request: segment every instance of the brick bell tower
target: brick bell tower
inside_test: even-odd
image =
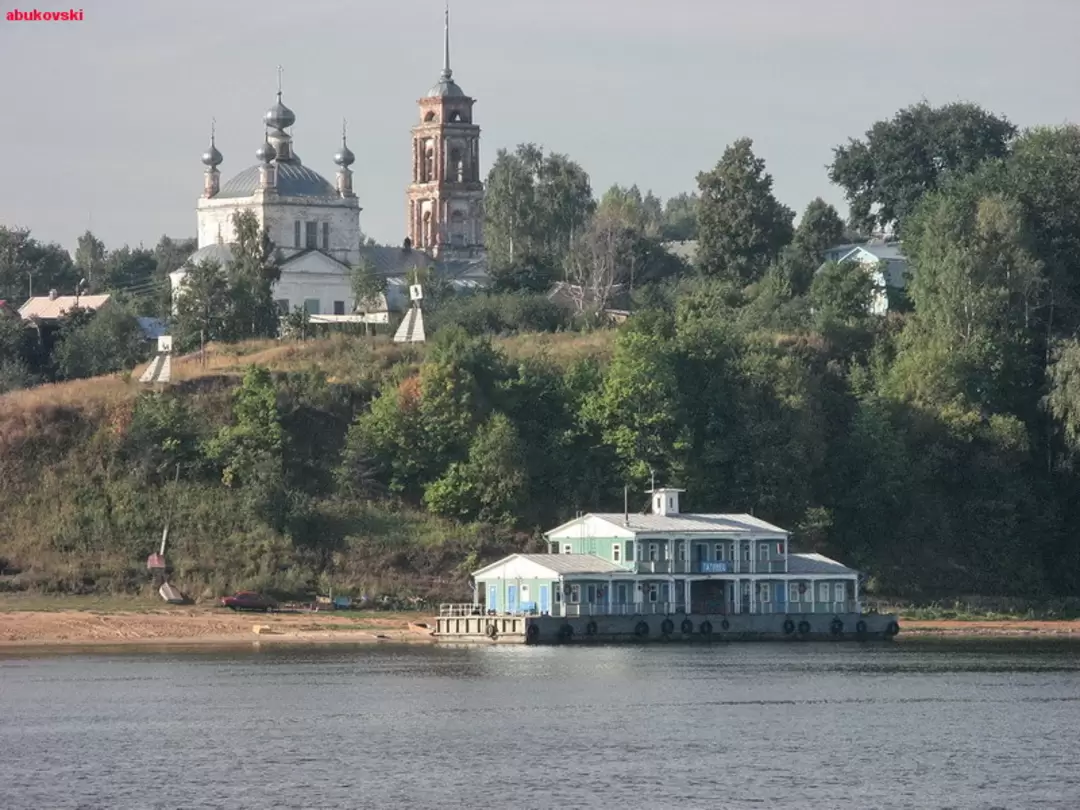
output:
[[[447,7],[444,29],[444,66],[439,80],[419,102],[420,122],[412,130],[412,181],[408,190],[408,233],[413,247],[427,252],[437,259],[476,256],[483,251],[483,205],[484,187],[480,175],[480,128],[473,121],[473,108],[476,100],[466,95],[454,80],[450,62],[449,11]]]

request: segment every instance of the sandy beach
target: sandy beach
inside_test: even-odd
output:
[[[62,609],[58,610],[0,610],[0,648],[37,647],[148,645],[176,644],[186,646],[291,643],[431,643],[431,620],[417,614],[341,614],[325,613],[291,614],[236,613],[215,608],[185,607],[122,611]],[[1080,621],[1039,621],[1017,620],[977,621],[934,620],[930,621],[901,621],[900,639],[918,637],[996,637],[1069,638],[1080,640]]]
[[[235,613],[225,610],[190,608],[178,608],[147,611],[102,612],[73,610],[0,612],[0,648],[30,646],[179,644],[198,645],[249,643],[326,643],[431,642],[430,630],[417,624],[427,621],[418,615],[408,619],[393,614],[384,618],[326,614],[283,614]]]

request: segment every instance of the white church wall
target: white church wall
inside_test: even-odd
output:
[[[296,250],[295,223],[300,221],[300,250],[306,249],[306,222],[316,222],[317,249],[323,250],[323,223],[329,224],[329,250],[324,251],[346,265],[353,266],[359,262],[361,233],[359,219],[359,209],[354,198],[350,200],[343,199],[320,204],[306,199],[301,203],[281,199],[273,205],[266,207],[264,224],[275,244],[284,249]]]

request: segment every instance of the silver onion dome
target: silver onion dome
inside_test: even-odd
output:
[[[296,117],[294,113],[282,103],[280,90],[276,102],[266,113],[264,117],[264,121],[267,126],[280,130],[283,130],[291,126],[295,123]]]
[[[276,151],[272,145],[268,142],[264,142],[256,151],[256,156],[259,161],[267,165],[277,157]]]
[[[211,143],[207,151],[203,153],[201,160],[203,164],[209,167],[215,168],[223,162],[223,157],[212,140]]]
[[[355,162],[355,154],[348,148],[343,139],[342,146],[333,156],[333,162],[340,167],[347,168]]]

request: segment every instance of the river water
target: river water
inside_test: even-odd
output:
[[[0,657],[0,804],[4,810],[258,808],[776,808],[1078,808],[1080,800],[1080,644],[907,641],[890,644],[736,644],[707,647],[349,647],[249,649],[207,652],[169,650],[19,655],[9,652]]]

